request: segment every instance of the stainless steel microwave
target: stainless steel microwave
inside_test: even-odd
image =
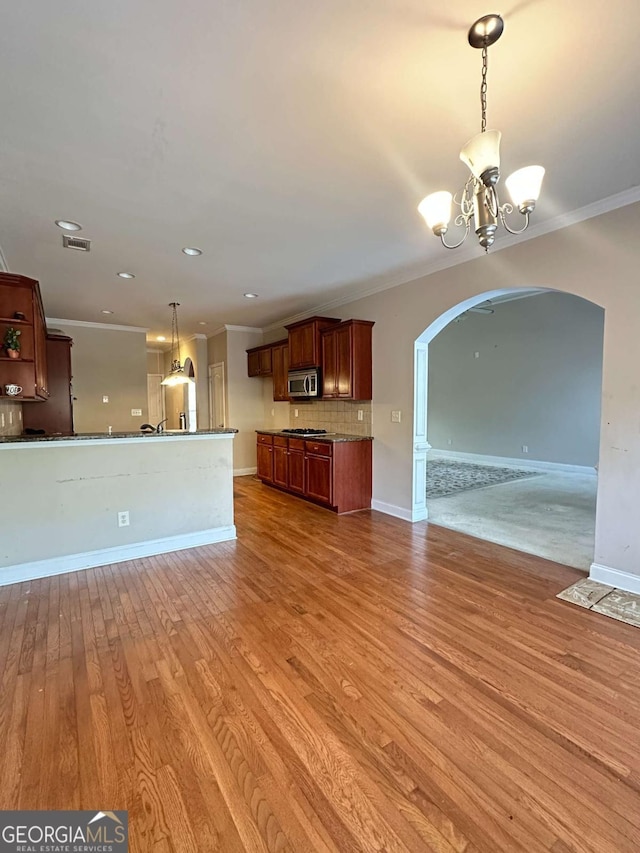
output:
[[[308,368],[310,369],[289,371],[288,376],[288,397],[316,397],[320,396],[320,373],[319,368]]]

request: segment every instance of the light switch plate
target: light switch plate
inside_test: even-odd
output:
[[[395,410],[391,412],[391,422],[394,423],[400,423],[401,421],[401,411],[397,410]]]
[[[109,398],[108,395],[103,395],[102,400],[103,403],[107,403],[109,402]]]
[[[131,416],[136,417],[141,417],[142,415],[142,410],[140,409],[131,409]]]

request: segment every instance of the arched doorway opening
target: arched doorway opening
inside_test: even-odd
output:
[[[191,381],[182,386],[183,392],[183,411],[186,417],[186,429],[193,432],[197,430],[197,391],[195,371],[191,358],[187,357],[184,363],[184,371],[186,375]]]
[[[415,341],[413,485],[412,520],[427,519],[453,529],[587,570],[593,559],[595,528],[596,473],[599,451],[602,357],[603,308],[591,302],[552,287],[486,291],[453,306],[436,319]],[[494,315],[492,319],[477,316],[476,311]]]

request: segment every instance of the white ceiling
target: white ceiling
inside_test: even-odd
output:
[[[465,33],[474,19],[493,10],[485,0],[459,0],[448,5],[430,0],[111,0],[107,2],[33,0],[4,4],[0,41],[0,241],[9,269],[39,278],[48,316],[143,326],[158,334],[170,324],[169,301],[179,300],[182,333],[211,331],[223,324],[263,326],[430,267],[447,254],[416,213],[416,205],[429,190],[461,187],[466,172],[457,155],[462,144],[479,130],[480,52],[468,47]],[[635,0],[512,0],[504,10],[505,34],[489,52],[489,124],[503,131],[503,174],[535,161],[548,171],[535,217],[537,224],[640,185],[640,111],[638,107],[640,4]],[[93,243],[89,255],[63,249],[56,218],[77,220]],[[203,248],[203,257],[189,259],[179,251],[184,245]],[[136,273],[134,282],[115,277],[121,269]],[[246,290],[261,294],[258,300],[243,299]]]

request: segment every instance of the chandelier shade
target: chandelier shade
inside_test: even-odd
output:
[[[454,249],[463,244],[473,227],[481,246],[487,251],[494,242],[499,223],[511,234],[520,234],[529,226],[529,218],[539,198],[544,171],[543,166],[528,166],[515,171],[505,182],[513,203],[500,203],[497,187],[500,179],[500,154],[501,132],[497,130],[487,130],[487,91],[488,47],[497,42],[504,29],[503,19],[498,15],[486,15],[476,21],[469,30],[468,37],[470,46],[482,50],[482,76],[480,89],[481,111],[481,131],[466,142],[459,154],[470,173],[462,189],[453,197],[450,192],[440,191],[427,195],[417,207],[435,236],[439,237],[445,248]],[[462,229],[462,235],[457,243],[449,244],[444,240],[452,216],[456,225]],[[506,220],[515,208],[524,216],[524,222],[521,228],[513,228]],[[460,209],[452,215],[452,203]]]
[[[451,218],[452,203],[453,199],[451,193],[447,191],[440,191],[428,195],[420,204],[418,208],[420,213],[424,218],[429,228],[438,234],[438,229],[446,231]]]

